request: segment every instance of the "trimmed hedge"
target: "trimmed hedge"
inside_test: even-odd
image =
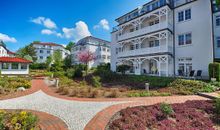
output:
[[[213,62],[215,63],[210,63],[209,66],[209,77],[212,78],[216,78],[217,81],[220,81],[220,63],[219,63]]]

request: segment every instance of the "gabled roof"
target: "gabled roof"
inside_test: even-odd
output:
[[[8,54],[17,54],[13,52],[8,49],[7,48],[4,42],[2,41],[0,41],[0,46],[1,46],[6,50]]]
[[[0,62],[14,63],[31,63],[33,62],[22,58],[14,57],[0,57]]]
[[[44,45],[52,46],[56,46],[65,47],[62,45],[50,42],[33,42],[33,44]]]

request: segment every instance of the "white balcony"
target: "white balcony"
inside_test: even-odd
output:
[[[126,57],[133,56],[144,55],[157,53],[170,52],[172,55],[173,50],[172,46],[163,45],[161,46],[153,47],[143,48],[132,50],[123,51],[118,53],[118,57]]]
[[[118,36],[118,41],[124,40],[130,38],[135,37],[141,35],[143,35],[149,33],[158,31],[166,28],[170,28],[172,31],[172,26],[167,23],[169,22],[165,21],[154,25],[142,28],[133,32],[126,33],[121,35],[122,36]]]

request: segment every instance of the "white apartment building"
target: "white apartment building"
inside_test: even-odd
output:
[[[62,58],[65,59],[65,57],[69,55],[70,53],[69,51],[65,49],[63,45],[52,43],[46,43],[38,42],[34,42],[33,45],[34,49],[35,48],[37,59],[37,63],[42,63],[46,62],[46,61],[48,57],[53,55],[54,52],[58,50],[61,51],[62,55]]]
[[[211,1],[214,2],[211,4],[213,4],[212,8],[213,12],[213,34],[214,32],[213,36],[214,46],[214,51],[215,61],[218,61],[219,63],[220,59],[220,6],[218,6],[217,7],[216,2],[215,0]]]
[[[89,51],[95,55],[95,59],[88,64],[88,68],[96,67],[101,64],[106,63],[110,63],[111,54],[110,51],[110,42],[97,38],[90,36],[88,36],[78,41],[71,49],[72,64],[80,64],[80,63],[77,56],[80,52],[87,51]]]
[[[112,35],[111,54],[111,70],[115,72],[118,65],[125,64],[132,66],[128,73],[139,75],[144,74],[159,76],[171,76],[178,75],[181,69],[185,76],[189,74],[192,69],[196,71],[201,70],[204,77],[208,76],[208,66],[214,59],[213,39],[212,16],[212,5],[210,0],[152,0],[144,5],[116,19],[118,23],[117,27],[113,29]],[[219,50],[219,57],[220,55],[220,48]]]

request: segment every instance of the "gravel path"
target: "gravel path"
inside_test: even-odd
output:
[[[46,94],[42,91],[41,90],[26,96],[13,99],[4,100],[0,101],[0,109],[26,109],[40,111],[48,113],[56,116],[63,120],[67,125],[70,130],[83,130],[87,123],[100,111],[112,105],[122,103],[124,102],[90,102],[70,101],[66,100],[57,98],[56,97],[52,97]]]

